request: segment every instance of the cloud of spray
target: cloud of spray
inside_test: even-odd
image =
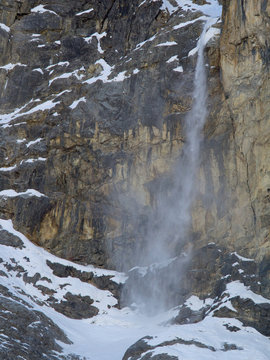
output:
[[[194,80],[193,105],[185,120],[185,135],[186,141],[183,147],[180,159],[175,164],[168,180],[162,183],[160,188],[156,195],[153,211],[147,215],[147,221],[144,225],[144,233],[145,241],[143,249],[137,250],[138,267],[131,271],[127,285],[123,293],[124,303],[135,303],[147,312],[152,311],[156,312],[174,305],[172,294],[176,292],[180,284],[181,269],[186,261],[182,258],[175,258],[175,249],[186,241],[191,222],[191,207],[197,193],[196,186],[197,174],[200,164],[200,149],[202,138],[202,131],[207,115],[207,77],[205,68],[204,55],[206,32],[215,20],[209,19],[204,26],[203,30],[197,45],[198,54]]]

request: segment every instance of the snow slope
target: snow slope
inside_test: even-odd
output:
[[[94,300],[94,304],[99,310],[99,314],[93,318],[78,320],[69,318],[59,313],[50,307],[47,300],[48,296],[43,294],[31,283],[25,282],[23,277],[18,277],[18,273],[15,269],[8,272],[8,278],[0,276],[0,284],[7,287],[15,295],[53,320],[66,334],[73,344],[69,345],[61,343],[64,354],[74,353],[83,357],[88,360],[120,360],[129,346],[144,336],[153,337],[146,343],[153,348],[145,353],[168,354],[179,359],[194,359],[199,358],[203,360],[220,359],[229,359],[246,360],[250,359],[263,360],[269,359],[270,344],[269,339],[250,327],[245,327],[236,319],[217,318],[213,316],[214,311],[208,310],[208,316],[202,321],[194,324],[176,325],[170,325],[168,321],[176,316],[179,309],[175,308],[167,312],[150,317],[140,314],[137,309],[124,308],[120,310],[114,307],[117,301],[109,291],[99,289],[74,277],[60,278],[56,276],[46,263],[47,260],[65,265],[70,265],[82,271],[92,271],[97,276],[110,275],[114,281],[119,283],[124,282],[126,278],[123,273],[95,268],[91,266],[78,265],[56,257],[31,243],[24,235],[14,229],[11,220],[0,220],[1,229],[19,238],[23,243],[23,247],[17,248],[1,245],[1,257],[3,261],[0,265],[0,270],[6,271],[6,264],[14,264],[14,260],[23,267],[28,277],[34,276],[37,272],[52,281],[48,284],[47,280],[39,280],[37,284],[43,284],[56,291],[55,297],[61,301],[67,290],[73,294],[88,295]],[[229,306],[229,300],[237,295],[261,303],[270,303],[267,299],[254,293],[239,282],[231,282],[224,293],[223,306]],[[206,306],[214,306],[216,299],[210,299],[203,301],[193,295],[184,305],[196,312]],[[228,327],[236,326],[239,330],[235,332],[231,332]],[[164,345],[164,342],[172,342],[177,339],[176,343]],[[225,351],[229,347],[234,349]],[[198,346],[199,342],[202,346]]]

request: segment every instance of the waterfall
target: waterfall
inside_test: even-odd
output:
[[[207,77],[204,56],[205,40],[207,31],[217,19],[209,19],[205,24],[196,48],[198,53],[194,80],[193,103],[192,108],[185,118],[185,141],[179,161],[175,165],[169,180],[167,179],[162,185],[160,190],[156,195],[156,202],[154,212],[149,215],[145,234],[146,242],[144,249],[139,255],[142,267],[138,267],[131,271],[126,290],[124,294],[128,299],[128,303],[134,302],[148,313],[152,311],[158,311],[175,304],[170,297],[171,292],[179,288],[181,270],[183,263],[183,259],[175,258],[176,250],[187,238],[191,222],[191,207],[196,195],[196,182],[197,174],[200,164],[200,151],[203,127],[207,116]]]

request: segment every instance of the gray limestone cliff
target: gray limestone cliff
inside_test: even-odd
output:
[[[209,226],[205,221],[206,237],[219,238],[219,241],[253,257],[260,261],[269,257],[269,166],[268,157],[269,135],[269,111],[267,102],[269,87],[269,50],[268,46],[269,10],[269,5],[267,1],[254,1],[248,4],[238,1],[231,1],[224,4],[222,33],[220,40],[220,74],[222,91],[220,98],[222,102],[221,109],[215,108],[214,127],[210,122],[206,130],[209,145],[206,183],[210,181],[213,185],[216,203],[207,215],[210,222]],[[199,223],[197,230],[201,231]]]
[[[185,116],[191,108],[196,55],[191,55],[202,30],[203,20],[201,11],[170,3],[174,11],[165,7],[162,1],[121,0],[75,1],[3,0],[0,4],[0,218],[13,221],[14,227],[33,242],[60,257],[77,263],[124,270],[136,265],[135,249],[144,247],[145,225],[161,188],[170,189],[170,177],[185,141],[184,124]],[[208,84],[208,117],[205,125],[199,173],[200,182],[198,194],[192,208],[192,222],[187,240],[174,250],[177,257],[183,250],[193,249],[193,254],[179,282],[176,303],[184,302],[190,294],[221,299],[227,280],[220,279],[227,276],[242,281],[256,292],[269,297],[270,259],[270,109],[269,105],[270,27],[270,3],[266,0],[240,1],[224,0],[222,20],[214,26],[222,32],[208,42],[205,50]],[[269,306],[258,306],[253,303],[242,303],[240,298],[234,298],[233,305],[239,312],[236,318],[269,336]],[[89,297],[73,299],[68,292],[61,304],[51,298],[50,305],[60,312],[74,318],[92,317],[97,311]],[[101,289],[107,288],[113,292],[121,307],[120,288],[108,279],[96,280],[92,275],[82,274],[71,268],[49,263],[57,276],[79,277]],[[243,261],[244,275],[235,271],[233,251],[255,260],[251,265]],[[183,308],[174,322],[185,323],[187,317],[199,321],[207,313],[185,314]],[[68,342],[62,331],[50,324],[53,338]],[[5,300],[6,309],[12,308],[14,298],[5,287],[0,293],[11,300]],[[126,358],[137,359],[144,352],[136,347],[127,353]],[[214,316],[234,317],[228,311],[217,309]],[[6,246],[11,241],[2,230],[0,244]],[[50,351],[58,350],[57,342],[50,340]],[[20,305],[15,311],[26,314],[29,310]],[[129,275],[140,282],[138,273]],[[194,6],[206,2],[193,0]],[[41,315],[35,312],[31,315],[38,319]],[[176,270],[171,263],[169,271]]]
[[[1,164],[0,178],[1,190],[13,189],[21,193],[32,187],[47,196],[41,198],[17,197],[10,199],[1,198],[1,217],[12,218],[18,228],[33,241],[60,256],[78,261],[112,266],[108,253],[108,247],[116,252],[131,252],[135,237],[138,243],[144,237],[137,234],[143,226],[143,218],[154,202],[161,178],[169,174],[184,142],[183,119],[191,105],[192,85],[194,62],[188,55],[195,46],[201,27],[201,21],[192,21],[201,15],[197,12],[178,10],[176,15],[160,9],[162,2],[127,3],[119,1],[107,2],[46,3],[6,1],[1,6],[1,21],[6,27],[1,28],[1,63],[0,70],[1,92]],[[231,1],[224,4],[222,32],[220,42],[210,42],[207,49],[209,65],[209,115],[205,130],[206,135],[202,156],[200,196],[193,212],[192,236],[196,246],[211,240],[261,260],[269,255],[268,235],[269,211],[268,200],[269,190],[267,149],[268,143],[268,29],[269,24],[267,3],[258,1],[242,6],[239,2]],[[133,212],[141,212],[141,218],[132,219]],[[181,27],[181,22],[191,21],[190,25]],[[156,46],[169,41],[172,46]],[[180,65],[184,72],[174,71]]]
[[[1,198],[1,216],[13,219],[15,226],[33,241],[60,256],[68,259],[100,265],[111,264],[107,251],[108,246],[117,252],[132,252],[135,235],[142,224],[132,224],[132,214],[136,208],[143,213],[154,201],[155,183],[172,167],[184,141],[181,128],[185,113],[190,110],[194,64],[189,61],[188,54],[195,46],[202,26],[201,21],[193,21],[202,14],[197,12],[180,10],[172,17],[167,10],[160,10],[162,1],[150,2],[140,5],[140,1],[73,2],[64,5],[60,2],[39,3],[26,1],[22,3],[12,2],[2,5],[1,17],[9,30],[1,29],[1,45],[3,49],[0,68],[1,98],[2,119],[0,189],[12,189],[21,193],[32,187],[47,197],[17,197],[10,199]],[[132,198],[133,208],[124,208],[125,201],[118,196]],[[178,26],[187,21],[191,21],[190,26]],[[173,71],[181,65],[185,72]],[[137,203],[138,196],[142,198],[141,204]],[[172,44],[159,47],[168,41]]]

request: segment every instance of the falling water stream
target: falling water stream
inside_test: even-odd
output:
[[[197,192],[197,175],[200,164],[200,152],[203,128],[207,115],[207,78],[204,54],[207,32],[216,19],[209,18],[205,24],[197,45],[197,61],[194,80],[193,105],[185,120],[185,143],[182,149],[181,157],[174,166],[169,183],[165,184],[163,189],[156,194],[156,205],[153,213],[148,218],[145,238],[147,242],[143,251],[139,256],[144,267],[136,268],[131,273],[128,289],[128,303],[135,303],[146,312],[153,310],[161,310],[173,304],[169,299],[171,290],[179,287],[182,260],[174,258],[176,253],[175,249],[186,241],[191,222],[191,207]],[[162,276],[162,269],[167,268]]]

